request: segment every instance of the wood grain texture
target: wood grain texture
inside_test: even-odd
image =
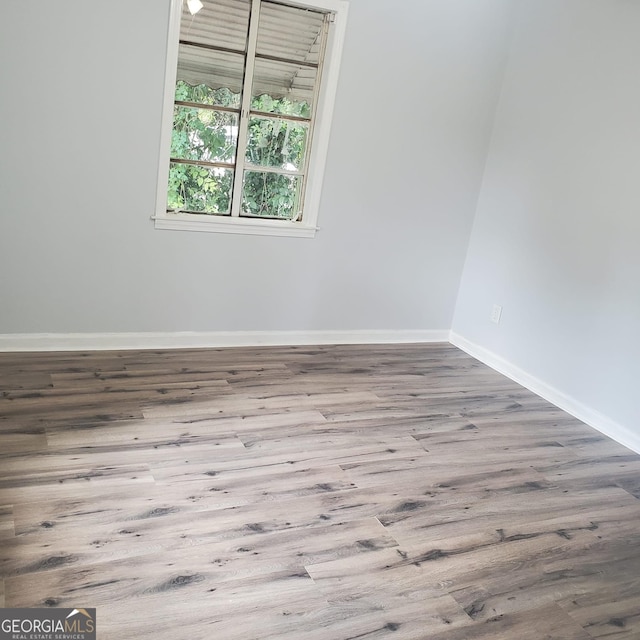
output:
[[[541,640],[638,639],[640,627],[640,458],[448,344],[423,345],[284,347],[172,351],[0,354],[0,607],[97,607],[99,638],[128,640],[194,638],[314,640],[397,639],[462,640]]]

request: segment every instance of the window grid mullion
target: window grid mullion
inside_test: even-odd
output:
[[[258,34],[261,0],[252,0],[246,58],[242,94],[242,101],[237,142],[236,159],[236,164],[232,194],[231,217],[239,217],[241,208],[245,160],[248,137],[249,120],[252,97],[252,90]]]
[[[175,106],[180,106],[199,109],[204,109],[214,111],[239,115],[240,111],[237,107],[226,107],[213,104],[214,105],[195,102],[185,101],[179,100],[175,100],[174,103]]]
[[[293,176],[297,176],[304,177],[305,173],[304,170],[289,170],[271,166],[254,164],[250,162],[245,162],[245,169],[249,171],[253,171],[263,173],[270,173],[282,175]]]
[[[278,120],[282,120],[292,122],[297,122],[304,123],[309,125],[311,122],[311,118],[307,117],[297,116],[290,115],[273,112],[267,112],[256,110],[251,110],[250,115],[266,119]]]

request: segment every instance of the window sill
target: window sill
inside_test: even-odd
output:
[[[153,216],[156,229],[205,232],[288,237],[295,237],[314,238],[317,227],[305,225],[300,222],[293,222],[285,220],[262,219],[256,218],[236,218],[217,216],[208,216],[178,213],[169,213],[162,215]]]

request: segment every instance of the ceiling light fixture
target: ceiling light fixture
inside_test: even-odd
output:
[[[203,3],[199,0],[187,0],[187,3],[188,9],[192,15],[194,15],[200,11],[203,7]]]

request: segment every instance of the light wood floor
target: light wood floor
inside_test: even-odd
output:
[[[0,354],[0,606],[97,607],[98,637],[104,640],[246,640],[269,638],[288,640],[422,639],[435,640],[640,639],[640,458],[452,347],[440,344],[57,354]]]

